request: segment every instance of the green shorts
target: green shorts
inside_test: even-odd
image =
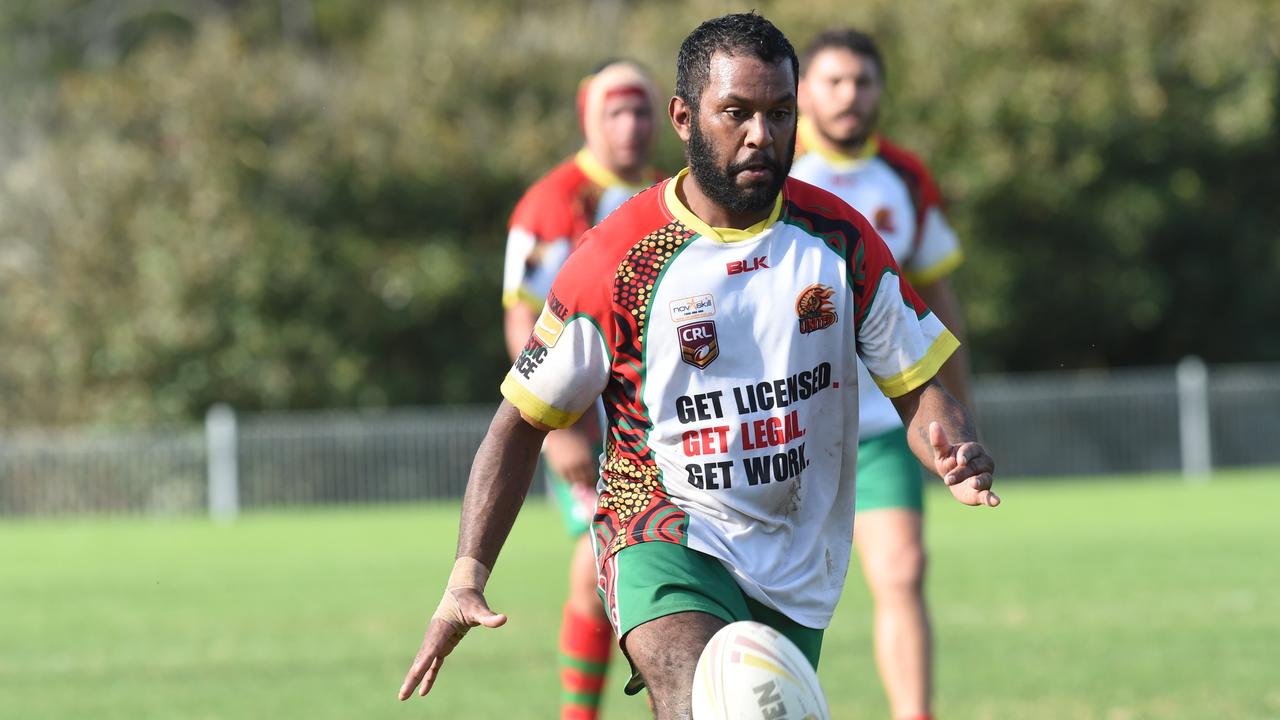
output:
[[[675,543],[651,541],[626,547],[605,561],[600,580],[600,594],[620,643],[627,633],[643,623],[680,612],[704,612],[728,622],[751,620],[765,624],[777,630],[796,644],[816,670],[818,664],[824,631],[800,625],[781,613],[746,596],[720,560]],[[635,694],[645,686],[632,664],[632,675],[624,690],[629,694]]]
[[[546,479],[566,533],[572,538],[577,538],[586,533],[591,524],[594,512],[594,506],[589,507],[572,485],[548,466],[545,469]]]
[[[923,467],[909,447],[905,429],[897,429],[859,441],[856,474],[856,511],[861,512],[880,509],[902,508],[923,512]]]

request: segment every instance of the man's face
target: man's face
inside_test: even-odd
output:
[[[626,173],[642,170],[648,163],[653,140],[654,112],[648,95],[640,92],[628,92],[605,98],[598,141],[604,147],[591,149],[617,172]]]
[[[718,52],[711,57],[708,81],[687,127],[677,124],[677,131],[685,142],[690,171],[707,196],[719,205],[735,212],[757,212],[772,206],[790,170],[794,152],[796,121],[795,79],[790,62],[785,59],[773,64],[748,56],[741,57]]]
[[[828,140],[838,145],[857,145],[864,141],[875,129],[883,87],[880,69],[874,59],[842,48],[827,48],[813,58],[800,83],[801,110],[813,123],[817,131]]]

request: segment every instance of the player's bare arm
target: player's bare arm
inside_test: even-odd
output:
[[[509,357],[513,361],[518,357],[532,332],[540,309],[522,300],[510,304],[504,311],[504,338]]]
[[[456,563],[440,606],[431,619],[420,648],[399,691],[399,699],[406,700],[417,688],[423,697],[429,692],[446,656],[454,649],[469,629],[479,625],[495,629],[506,622],[506,616],[491,611],[483,595],[484,585],[527,494],[538,454],[548,430],[526,419],[506,400],[498,409],[473,463],[463,503]]]
[[[908,439],[912,450],[924,465],[933,469],[943,479],[956,499],[968,505],[998,506],[1000,499],[991,489],[995,467],[994,461],[980,443],[968,412],[935,378],[892,401],[908,430]]]
[[[952,396],[967,408],[973,408],[970,386],[970,371],[968,351],[966,346],[967,334],[959,302],[949,277],[944,277],[934,282],[916,287],[917,292],[930,309],[961,343],[959,347],[939,370],[937,378]]]

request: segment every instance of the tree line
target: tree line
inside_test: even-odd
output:
[[[573,99],[578,79],[603,58],[624,55],[643,61],[670,93],[677,44],[699,20],[727,11],[722,2],[522,2],[285,0],[275,2],[24,0],[0,8],[0,79],[8,89],[0,119],[0,426],[184,421],[222,400],[246,410],[494,401],[507,364],[501,342],[500,277],[507,216],[525,187],[579,145]],[[975,369],[1011,371],[1169,363],[1190,352],[1218,362],[1280,359],[1280,68],[1280,6],[1262,1],[1124,3],[1119,0],[997,0],[979,7],[917,0],[756,4],[800,46],[821,28],[852,23],[877,35],[887,55],[889,89],[883,121],[885,133],[920,154],[937,174],[968,258],[955,279],[966,308]],[[656,162],[670,172],[683,165],[678,140],[663,126]]]

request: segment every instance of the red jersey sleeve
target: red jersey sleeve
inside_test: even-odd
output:
[[[592,246],[589,233],[583,240],[583,248],[569,257],[556,277],[530,337],[501,386],[502,394],[527,416],[547,426],[561,428],[571,426],[601,393],[608,382],[613,355],[612,268],[601,247]]]

